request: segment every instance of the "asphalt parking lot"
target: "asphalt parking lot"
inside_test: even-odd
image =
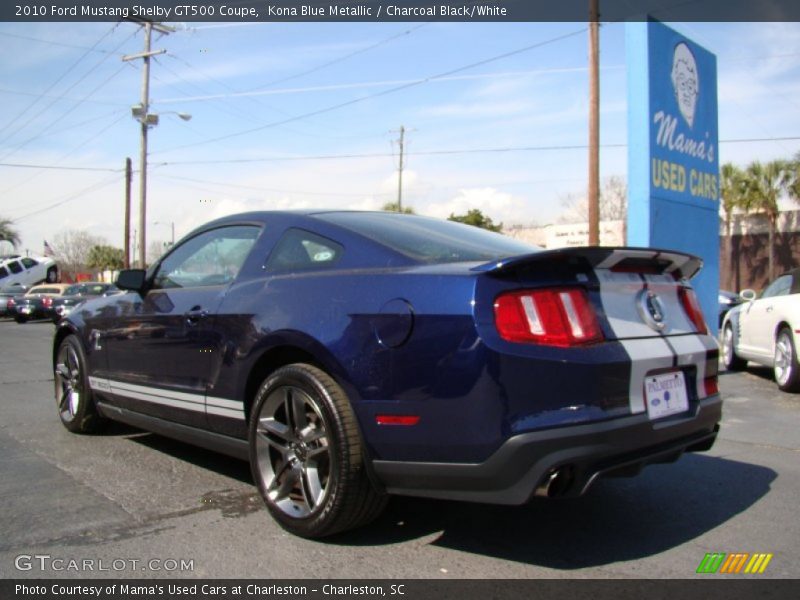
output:
[[[60,425],[54,405],[49,354],[53,325],[45,322],[20,325],[4,319],[0,323],[0,498],[4,510],[0,525],[0,575],[4,578],[46,577],[383,578],[661,578],[726,577],[694,574],[706,552],[759,552],[775,554],[762,577],[793,578],[800,577],[800,519],[796,518],[800,489],[800,396],[780,393],[764,368],[719,377],[725,404],[721,437],[711,452],[685,456],[677,464],[650,466],[638,478],[600,480],[585,497],[572,500],[538,500],[527,506],[513,508],[395,497],[382,517],[369,527],[321,542],[307,541],[288,535],[271,520],[255,490],[246,463],[119,425],[100,436],[75,436]],[[53,569],[72,560],[92,565],[94,570]],[[103,564],[109,572],[96,572]]]

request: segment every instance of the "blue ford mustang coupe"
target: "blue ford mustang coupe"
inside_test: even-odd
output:
[[[676,252],[623,248],[575,248],[547,251],[468,225],[391,212],[251,212],[223,218],[194,230],[148,270],[123,270],[116,284],[128,293],[86,302],[58,324],[53,345],[56,402],[62,423],[72,432],[96,432],[109,418],[248,460],[268,509],[284,528],[303,537],[321,537],[363,525],[378,516],[390,494],[521,505],[535,496],[582,495],[598,476],[634,474],[648,463],[675,461],[683,452],[709,450],[716,436],[722,408],[717,386],[718,352],[688,281],[701,266],[697,258]]]

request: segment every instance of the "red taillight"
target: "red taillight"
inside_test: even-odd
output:
[[[578,288],[554,288],[550,289],[515,291],[502,294],[495,300],[494,306],[496,327],[501,337],[507,341],[540,344],[564,347],[589,344],[602,341],[603,336],[585,290]]]
[[[706,377],[704,380],[704,388],[706,397],[719,394],[718,381],[717,375],[712,377]]]
[[[7,302],[7,308],[10,308],[14,307],[16,303],[14,299],[13,298],[9,298]]]
[[[49,308],[52,304],[53,302],[52,298],[48,297],[44,297],[46,298],[43,298],[42,303],[45,308]]]
[[[420,417],[416,415],[376,415],[376,423],[379,425],[390,425],[411,426],[415,425],[420,421]]]
[[[699,303],[695,294],[691,288],[683,287],[679,287],[679,296],[683,307],[688,317],[694,325],[697,332],[703,334],[707,334],[708,330]]]

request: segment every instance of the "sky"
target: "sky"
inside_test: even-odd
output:
[[[178,238],[208,220],[234,212],[296,208],[376,209],[396,199],[400,126],[406,127],[403,202],[417,212],[442,218],[477,208],[504,225],[542,225],[559,221],[567,199],[585,196],[588,129],[588,34],[584,23],[190,23],[153,40],[153,49],[167,50],[151,62],[150,111],[160,115],[160,123],[149,131],[147,241],[170,241],[172,224]],[[122,61],[121,56],[143,51],[143,32],[133,23],[0,23],[0,218],[11,218],[23,241],[17,250],[41,255],[43,242],[66,230],[83,230],[123,247],[124,161],[130,156],[134,169],[132,228],[138,228],[139,125],[130,112],[141,96],[142,60]],[[718,56],[720,163],[788,158],[800,151],[800,23],[667,23]],[[624,23],[608,23],[601,26],[601,177],[626,176],[626,93]],[[178,113],[192,114],[187,122]]]

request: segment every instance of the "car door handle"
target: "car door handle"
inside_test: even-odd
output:
[[[207,316],[208,312],[199,306],[195,306],[185,313],[184,312],[184,316],[188,325],[193,326],[197,324],[200,320]]]
[[[769,306],[766,308],[766,312],[768,313],[773,311],[773,306]]]

